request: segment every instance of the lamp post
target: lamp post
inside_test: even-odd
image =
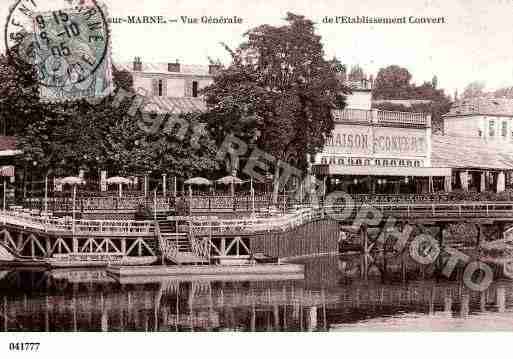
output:
[[[45,185],[44,202],[44,208],[45,216],[48,212],[48,174],[46,174],[45,177]]]

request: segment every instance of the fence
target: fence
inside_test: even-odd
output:
[[[69,217],[58,218],[56,217],[47,217],[26,211],[7,210],[5,211],[0,211],[0,222],[4,224],[9,224],[23,227],[27,227],[47,232],[49,231],[58,232],[71,232],[77,234],[148,234],[154,232],[154,225],[153,221],[117,220],[74,220]]]
[[[78,212],[118,210],[136,210],[141,206],[152,208],[156,206],[157,210],[164,210],[168,211],[174,208],[174,198],[170,197],[156,197],[156,204],[153,198],[137,197],[121,197],[110,196],[106,197],[99,197],[77,198],[75,202],[75,210]],[[71,213],[73,210],[73,200],[69,197],[52,197],[47,199],[45,207],[45,198],[28,198],[23,201],[23,207],[29,209],[44,210],[46,207],[49,212],[56,213]]]

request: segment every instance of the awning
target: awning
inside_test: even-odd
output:
[[[378,167],[331,165],[316,165],[312,167],[315,174],[324,176],[331,175],[345,175],[388,176],[400,176],[404,177],[406,176],[419,177],[440,177],[451,176],[451,168],[439,167]]]
[[[0,151],[0,157],[9,157],[23,154],[24,153],[20,150],[2,150],[4,151]]]

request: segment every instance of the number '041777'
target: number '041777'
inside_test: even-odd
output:
[[[38,351],[40,346],[40,342],[12,342],[10,343],[9,344],[9,350],[12,351]]]

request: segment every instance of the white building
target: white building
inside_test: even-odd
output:
[[[431,160],[431,119],[429,114],[372,109],[372,87],[370,82],[363,81],[359,83],[349,83],[352,89],[352,94],[347,96],[345,109],[333,111],[335,127],[322,152],[316,156],[314,166],[315,173],[326,178],[329,190],[339,189],[353,193],[381,193],[426,192],[450,187],[451,179],[451,169],[432,165]]]
[[[472,98],[458,101],[454,104],[449,112],[443,116],[444,134],[450,136],[473,137],[479,137],[490,142],[513,142],[513,100],[509,99],[483,98]]]
[[[220,67],[217,65],[188,65],[179,63],[178,61],[166,63],[147,63],[142,61],[138,56],[132,63],[116,63],[117,70],[125,70],[132,74],[134,83],[133,86],[136,91],[143,89],[150,97],[152,102],[157,104],[164,110],[171,113],[180,112],[187,112],[202,111],[206,110],[204,99],[201,95],[201,90],[213,83],[213,77]]]

